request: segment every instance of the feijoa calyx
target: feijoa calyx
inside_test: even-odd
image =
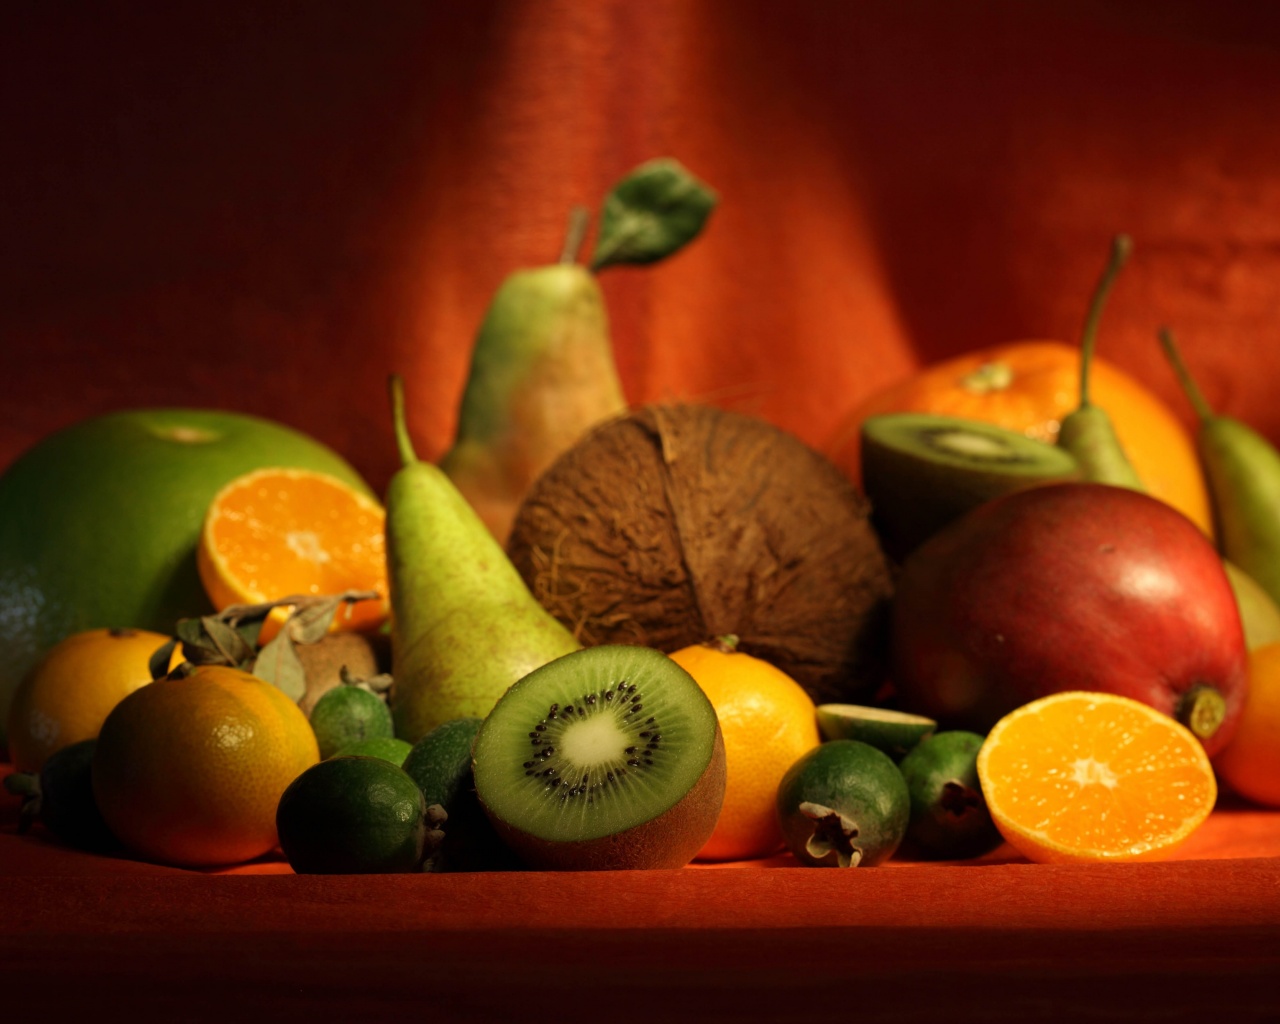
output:
[[[906,784],[896,764],[882,751],[858,740],[836,740],[823,743],[801,757],[784,775],[777,791],[777,814],[788,848],[802,865],[820,867],[867,867],[877,865],[891,857],[903,840],[909,819],[909,799]]]
[[[473,771],[477,795],[500,838],[530,867],[568,870],[677,868],[690,862],[713,832],[724,796],[725,762],[723,741],[714,708],[692,677],[666,655],[648,647],[603,645],[562,656],[515,682],[485,719],[473,744]]]

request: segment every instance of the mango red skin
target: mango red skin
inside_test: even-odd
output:
[[[1217,731],[1201,740],[1211,757],[1229,742],[1240,716],[1247,685],[1247,655],[1238,607],[1218,553],[1192,521],[1160,501],[1132,490],[1093,483],[1065,483],[1033,487],[986,503],[934,535],[908,558],[899,577],[892,618],[893,675],[904,709],[938,719],[946,727],[985,732],[1008,711],[1041,696],[1069,690],[1103,691],[1135,698],[1175,717],[1183,694],[1199,684],[1215,687],[1225,699],[1226,714]]]

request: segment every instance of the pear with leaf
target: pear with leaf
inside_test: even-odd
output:
[[[486,716],[509,686],[536,668],[580,646],[571,633],[539,605],[501,547],[460,492],[439,467],[416,457],[406,424],[402,379],[393,375],[390,386],[397,443],[403,465],[391,479],[386,496],[387,557],[392,615],[392,679],[390,697],[396,737],[414,744],[439,724],[453,719]]]
[[[583,208],[574,211],[559,263],[513,272],[496,291],[475,340],[469,374],[460,405],[455,440],[439,464],[499,541],[505,542],[514,514],[532,481],[591,427],[627,409],[615,364],[606,307],[596,274],[607,266],[654,263],[681,248],[699,233],[716,202],[715,194],[672,159],[657,159],[640,166],[614,187],[605,199],[598,236],[588,264],[577,262],[590,215]]]

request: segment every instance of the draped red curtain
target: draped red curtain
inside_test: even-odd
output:
[[[382,487],[394,466],[384,381],[391,370],[405,372],[420,449],[438,455],[449,439],[474,331],[492,291],[509,270],[554,260],[571,206],[597,203],[616,178],[650,156],[673,155],[719,191],[722,201],[702,237],[667,263],[603,274],[622,380],[631,401],[691,397],[764,416],[818,444],[855,400],[928,360],[975,347],[1029,337],[1075,338],[1112,234],[1131,232],[1137,249],[1104,319],[1101,352],[1142,378],[1191,421],[1153,339],[1159,323],[1173,326],[1211,401],[1280,439],[1280,410],[1270,398],[1280,356],[1280,10],[1245,0],[970,0],[796,0],[476,0],[466,3],[382,0],[372,3],[5,4],[0,11],[0,108],[7,154],[0,167],[5,216],[0,235],[0,467],[48,431],[92,413],[145,404],[219,406],[273,416],[330,442]]]

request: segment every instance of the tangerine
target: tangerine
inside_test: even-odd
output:
[[[906,380],[875,393],[844,416],[825,446],[826,453],[854,482],[860,482],[860,432],[862,421],[873,415],[894,412],[920,412],[942,414],[993,423],[1051,444],[1056,441],[1062,418],[1076,408],[1079,400],[1080,349],[1064,343],[1038,340],[1017,342],[966,353],[926,367]],[[1173,411],[1141,383],[1111,363],[1095,356],[1090,373],[1091,401],[1109,415],[1122,446],[1147,491],[1190,517],[1208,535],[1212,535],[1211,505],[1192,436]]]
[[[223,666],[203,666],[184,676],[172,675],[156,681],[124,698],[109,714],[100,731],[92,769],[93,790],[104,820],[124,845],[148,859],[183,866],[208,866],[239,863],[267,853],[277,845],[276,810],[283,791],[300,773],[320,760],[317,741],[306,717],[294,702],[276,687],[241,670]]]
[[[107,715],[121,699],[151,681],[150,657],[170,639],[158,633],[136,629],[93,629],[70,635],[55,645],[18,685],[9,708],[8,723],[9,754],[16,771],[38,772],[51,754],[74,743],[96,737]],[[182,661],[180,654],[175,653],[175,661]]]
[[[1146,860],[1167,856],[1202,824],[1213,808],[1218,790],[1214,772],[1199,740],[1181,723],[1137,700],[1109,693],[1068,691],[1041,698],[1012,711],[994,726],[978,753],[977,770],[987,808],[1004,838],[1028,859],[1038,862],[1083,863]]]
[[[770,663],[736,650],[734,636],[689,647],[673,652],[670,657],[694,677],[711,702],[719,719],[725,747],[727,777],[725,795],[715,829],[697,856],[704,860],[738,860],[769,856],[783,847],[784,840],[775,809],[777,785],[797,759],[820,743],[814,701],[798,683]]]
[[[1280,643],[1270,643],[1257,647],[1249,655],[1249,687],[1237,729],[1231,741],[1214,762],[1222,782],[1239,795],[1253,802],[1271,807],[1280,807]]]
[[[269,467],[244,474],[225,485],[208,504],[197,551],[198,572],[210,599],[219,611],[232,605],[264,603],[294,595],[336,594],[348,590],[375,590],[380,599],[347,604],[335,618],[335,628],[370,632],[385,623],[389,607],[385,546],[385,515],[382,505],[348,482],[320,472]],[[273,609],[263,626],[260,638],[264,643],[276,633],[289,613],[284,607]]]

